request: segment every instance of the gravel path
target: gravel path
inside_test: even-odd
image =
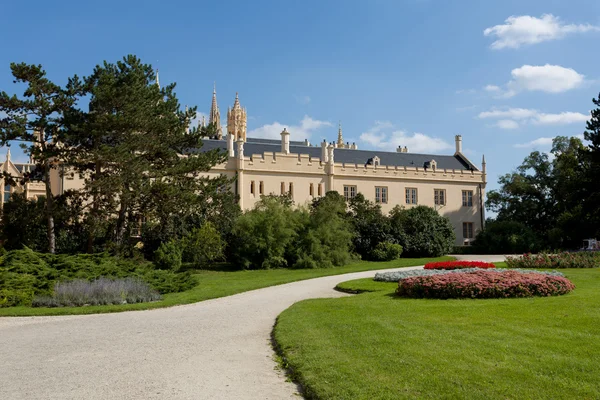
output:
[[[276,399],[297,399],[297,390],[276,367],[270,342],[270,334],[277,315],[294,303],[309,298],[345,296],[331,289],[339,282],[374,276],[376,270],[295,282],[188,305],[155,310],[79,316],[0,318],[0,399]],[[501,255],[493,260],[504,260]]]

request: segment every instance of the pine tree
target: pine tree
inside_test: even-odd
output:
[[[45,184],[45,210],[47,225],[48,252],[55,253],[56,239],[54,221],[54,199],[50,181],[51,171],[57,167],[55,160],[60,159],[65,150],[60,143],[65,130],[65,114],[71,111],[76,104],[79,87],[78,80],[76,76],[70,80],[67,86],[63,88],[49,80],[41,65],[33,65],[12,63],[10,67],[14,78],[14,83],[24,83],[26,88],[21,99],[15,95],[11,96],[4,92],[0,92],[0,112],[5,112],[7,117],[0,119],[0,144],[5,145],[12,141],[19,141],[21,146],[36,166],[34,172],[26,177],[21,183],[34,179],[41,179]],[[16,184],[15,177],[6,175],[5,182]]]
[[[588,163],[585,173],[585,181],[584,185],[586,192],[583,201],[583,206],[588,218],[596,228],[596,235],[600,234],[600,140],[600,93],[597,98],[592,100],[597,108],[591,111],[591,117],[587,124],[584,134],[584,138],[590,142],[585,153]]]
[[[153,68],[131,55],[116,63],[107,63],[96,67],[91,75],[85,79],[86,92],[90,94],[89,112],[71,115],[72,123],[66,143],[70,150],[69,162],[85,179],[85,188],[81,194],[92,200],[87,217],[92,235],[104,221],[114,217],[114,243],[119,247],[124,246],[128,231],[137,225],[137,220],[141,215],[152,218],[167,219],[169,215],[186,213],[201,197],[207,201],[222,186],[228,183],[226,178],[208,179],[204,173],[225,159],[225,153],[217,151],[199,152],[202,137],[208,133],[194,128],[189,129],[189,123],[195,117],[196,107],[182,111],[174,91],[175,83],[159,88]]]

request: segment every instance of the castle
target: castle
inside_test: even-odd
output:
[[[206,175],[212,176],[225,175],[235,180],[232,188],[239,197],[239,205],[244,210],[251,209],[263,194],[288,194],[296,204],[305,204],[333,189],[348,199],[361,192],[367,199],[379,204],[384,212],[389,212],[396,204],[409,208],[420,204],[432,207],[451,220],[456,236],[456,245],[469,245],[484,225],[484,200],[486,181],[486,166],[484,157],[480,170],[462,153],[462,136],[455,135],[455,151],[453,155],[412,154],[407,147],[399,147],[393,152],[387,151],[359,150],[356,144],[344,143],[341,124],[338,129],[337,141],[329,143],[324,140],[317,147],[307,141],[291,141],[292,132],[283,129],[280,140],[247,138],[247,111],[241,106],[237,92],[233,106],[227,110],[227,136],[223,138],[219,108],[214,88],[208,124],[213,124],[216,134],[215,138],[205,138],[199,151],[220,149],[228,153],[227,161],[212,168]],[[44,185],[39,182],[29,182],[22,186],[0,185],[0,205],[9,200],[11,192],[25,192],[28,199],[44,195]],[[70,189],[79,189],[83,181],[54,169],[51,179],[53,194],[59,195]],[[34,164],[16,164],[11,161],[9,149],[6,160],[0,167],[16,178],[32,168]],[[205,118],[198,124],[206,126]]]

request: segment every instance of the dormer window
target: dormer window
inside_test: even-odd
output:
[[[377,167],[380,165],[380,161],[379,157],[375,156],[372,160],[373,160],[373,164],[376,168]]]

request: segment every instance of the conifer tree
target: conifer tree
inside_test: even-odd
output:
[[[89,112],[73,113],[67,143],[70,150],[69,162],[85,180],[85,188],[81,194],[92,200],[87,217],[92,237],[103,221],[114,217],[113,238],[117,246],[124,246],[127,233],[136,225],[138,216],[162,219],[172,214],[184,213],[197,202],[199,197],[209,202],[211,194],[216,194],[217,189],[228,182],[225,178],[210,179],[203,174],[215,165],[225,160],[225,153],[217,151],[199,152],[202,137],[208,133],[188,127],[196,112],[195,107],[182,111],[174,91],[175,83],[160,88],[152,67],[131,54],[116,63],[105,62],[95,68],[92,74],[84,80],[85,91],[90,95]]]
[[[597,98],[592,100],[596,108],[591,111],[591,117],[587,124],[584,134],[584,138],[590,142],[585,156],[589,162],[585,172],[585,181],[584,186],[586,190],[584,201],[584,208],[588,215],[589,219],[596,228],[595,234],[600,234],[600,140],[600,93]]]
[[[0,111],[7,115],[0,120],[0,145],[6,145],[13,141],[21,142],[20,146],[35,164],[35,169],[22,180],[22,184],[31,179],[41,179],[45,184],[45,210],[47,225],[48,252],[55,253],[56,239],[54,221],[54,198],[51,186],[51,171],[57,168],[56,160],[60,159],[65,150],[60,142],[65,130],[65,114],[72,110],[76,103],[79,86],[77,77],[72,78],[64,89],[48,79],[41,65],[33,65],[12,63],[10,66],[15,83],[24,83],[26,87],[22,97],[11,96],[5,92],[0,92]],[[16,177],[5,174],[4,179],[9,184],[16,184]]]

